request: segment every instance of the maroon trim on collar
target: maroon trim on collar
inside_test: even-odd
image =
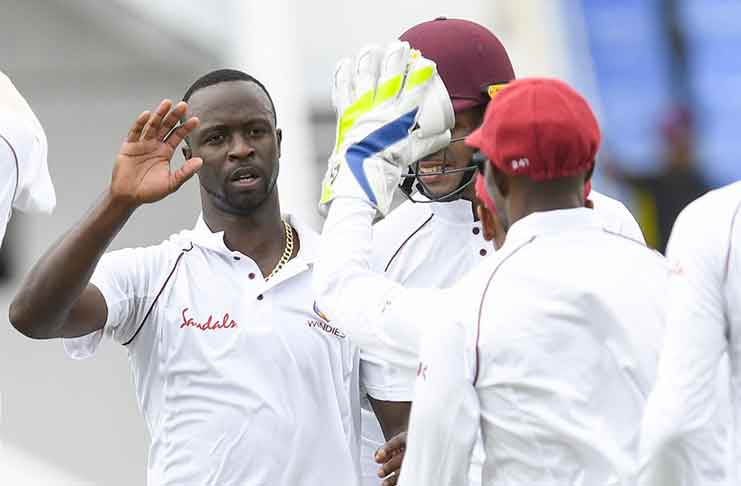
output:
[[[411,233],[397,249],[388,262],[385,266],[384,273],[387,272],[395,258],[397,257],[403,247],[423,228],[426,224],[430,222],[434,215],[433,213],[417,228]]]

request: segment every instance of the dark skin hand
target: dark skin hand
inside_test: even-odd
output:
[[[408,427],[409,414],[411,409],[411,402],[399,402],[383,401],[377,400],[369,396],[368,398],[381,426],[385,438],[389,441],[380,448],[379,451],[385,450],[396,438],[402,435],[406,438],[406,431]],[[389,450],[380,455],[377,451],[375,459],[380,466],[378,472],[379,478],[387,478],[382,482],[382,486],[395,485],[398,480],[398,476],[403,456],[403,452]]]
[[[177,190],[201,168],[201,158],[191,158],[179,169],[173,170],[170,163],[176,147],[199,123],[198,118],[190,118],[174,129],[187,110],[186,103],[178,103],[174,108],[169,100],[163,100],[155,111],[141,113],[134,122],[117,156],[110,185],[99,202],[88,215],[52,246],[33,268],[20,288],[11,305],[9,315],[11,324],[26,336],[37,339],[64,337],[78,337],[103,328],[107,318],[107,307],[101,293],[89,280],[101,256],[129,218],[139,206],[160,200]]]
[[[376,451],[375,458],[376,462],[381,464],[377,475],[381,478],[386,478],[381,482],[382,486],[393,486],[397,484],[406,448],[407,432],[408,431],[404,430],[391,438],[380,448]]]

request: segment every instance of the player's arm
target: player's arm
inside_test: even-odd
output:
[[[411,401],[400,402],[396,401],[378,400],[369,395],[369,401],[379,422],[385,438],[389,440],[401,433],[406,432],[408,426],[409,416],[411,408]]]
[[[716,410],[717,373],[719,361],[726,348],[726,323],[723,311],[722,281],[725,262],[723,252],[718,250],[724,239],[721,235],[712,236],[712,232],[702,231],[707,225],[703,224],[709,212],[696,202],[681,213],[674,227],[668,250],[668,257],[673,262],[674,270],[670,282],[668,321],[659,365],[656,385],[649,398],[643,422],[641,441],[641,460],[644,467],[643,484],[651,484],[650,476],[661,473],[661,468],[669,464],[670,457],[696,458],[695,442],[704,434]]]
[[[14,327],[27,336],[38,339],[81,336],[103,328],[107,317],[107,306],[101,292],[89,282],[99,260],[112,240],[138,206],[159,200],[176,190],[199,169],[202,163],[201,159],[189,159],[179,170],[171,171],[170,162],[175,149],[185,136],[198,125],[198,119],[192,118],[173,131],[177,123],[186,114],[187,104],[179,103],[173,110],[171,101],[163,101],[154,112],[144,112],[135,121],[116,159],[111,185],[93,210],[46,252],[34,267],[20,288],[10,307],[10,320]]]
[[[408,447],[404,457],[399,484],[404,485],[437,484],[447,486],[466,484],[473,449],[479,427],[479,401],[473,384],[469,362],[465,357],[467,352],[465,334],[458,324],[450,324],[437,327],[425,336],[422,345],[414,402],[412,406],[408,436]]]
[[[452,105],[434,64],[402,42],[394,42],[385,48],[373,47],[365,49],[355,58],[341,61],[334,75],[333,102],[338,114],[337,142],[323,183],[320,207],[329,212],[322,234],[322,246],[320,256],[314,267],[314,288],[320,308],[333,320],[367,353],[375,354],[394,365],[415,367],[419,329],[430,307],[436,304],[435,291],[408,289],[370,270],[372,235],[371,226],[376,212],[387,213],[402,170],[410,163],[447,145],[454,120]]]
[[[320,256],[314,267],[314,285],[318,305],[365,353],[370,354],[394,366],[414,369],[417,363],[420,337],[425,329],[435,326],[440,319],[443,291],[436,289],[417,289],[407,288],[370,269],[372,239],[371,230],[375,209],[362,200],[341,197],[333,202],[323,229]]]

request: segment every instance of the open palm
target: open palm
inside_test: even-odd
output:
[[[111,188],[114,194],[136,206],[157,201],[176,191],[183,184],[202,166],[201,158],[192,158],[186,161],[182,167],[173,171],[171,167],[171,160],[178,145],[199,123],[197,118],[191,118],[176,128],[177,123],[186,114],[187,104],[181,101],[173,108],[170,100],[163,100],[154,112],[144,112],[137,118],[119,152],[113,172]]]

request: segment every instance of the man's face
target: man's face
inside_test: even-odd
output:
[[[475,107],[455,114],[455,126],[452,131],[452,143],[445,149],[430,155],[419,162],[419,174],[438,172],[443,170],[462,169],[469,165],[474,149],[466,145],[463,139],[480,125],[482,116],[482,107]],[[466,173],[462,171],[447,175],[439,175],[423,176],[418,179],[426,186],[430,194],[436,197],[441,197],[457,189]]]
[[[241,214],[249,213],[262,204],[274,190],[279,168],[280,147],[282,134],[275,126],[275,120],[268,97],[257,84],[246,81],[229,81],[202,88],[194,93],[189,102],[188,117],[195,116],[201,121],[199,127],[191,133],[185,155],[201,157],[204,163],[198,174],[201,185],[216,207],[230,213]]]

